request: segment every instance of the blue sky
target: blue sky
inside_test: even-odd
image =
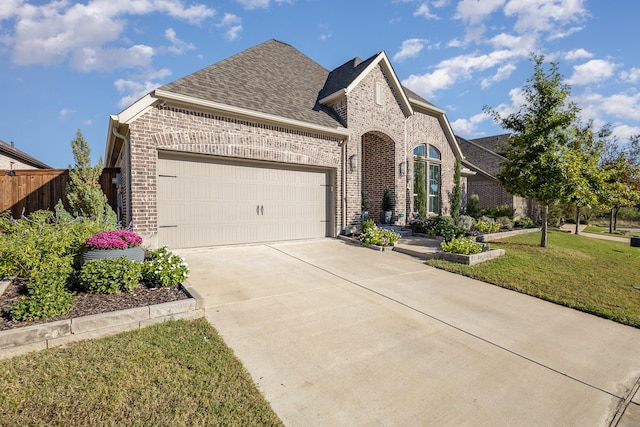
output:
[[[232,0],[224,1],[122,0],[48,1],[4,0],[0,1],[0,138],[55,168],[65,168],[74,163],[70,143],[79,127],[91,146],[93,162],[104,154],[109,114],[117,114],[147,92],[272,38],[288,43],[329,70],[355,57],[365,58],[385,50],[403,84],[446,111],[455,133],[471,139],[505,132],[481,110],[485,104],[505,114],[515,110],[522,100],[520,89],[533,70],[530,53],[544,54],[547,60],[559,61],[561,73],[572,88],[572,98],[582,110],[583,120],[593,119],[598,126],[608,122],[621,142],[640,130],[640,51],[633,35],[640,9],[638,0],[401,0],[338,1],[330,0]]]

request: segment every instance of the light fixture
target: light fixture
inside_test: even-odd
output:
[[[405,176],[407,172],[407,163],[408,162],[404,161],[399,164],[400,177],[401,176]]]
[[[349,161],[351,172],[355,172],[357,168],[358,164],[358,158],[357,154],[353,154],[355,155],[350,156]]]

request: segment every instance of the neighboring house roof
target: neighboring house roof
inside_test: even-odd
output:
[[[502,164],[506,159],[506,158],[489,149],[488,149],[472,140],[467,140],[458,136],[456,136],[457,141],[464,156],[464,161],[470,168],[479,172],[491,178],[496,179],[498,174],[502,169]]]
[[[480,138],[471,139],[470,141],[487,149],[494,152],[502,155],[505,153],[507,144],[506,141],[510,138],[512,134],[508,133],[504,134],[496,135]]]
[[[13,143],[8,144],[0,139],[0,155],[12,158],[22,163],[27,164],[39,169],[51,169],[50,166],[19,150],[14,147]]]
[[[274,40],[269,40],[192,74],[160,87],[159,90],[226,104],[227,105],[333,128],[340,125],[333,117],[321,111],[317,104],[318,92],[325,83],[330,72],[290,45]]]

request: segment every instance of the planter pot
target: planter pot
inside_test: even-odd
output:
[[[370,218],[369,217],[368,211],[364,211],[362,212],[361,213],[361,221],[366,221]]]
[[[91,260],[107,258],[118,258],[124,256],[132,260],[141,262],[144,261],[144,249],[140,246],[124,249],[85,249],[81,256],[82,263]]]
[[[393,215],[393,212],[391,211],[385,211],[383,212],[384,218],[384,224],[391,224]]]

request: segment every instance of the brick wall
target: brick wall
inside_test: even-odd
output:
[[[169,150],[218,156],[323,167],[332,170],[335,178],[336,197],[335,224],[341,224],[341,151],[341,139],[264,124],[182,109],[167,107],[154,107],[130,125],[131,157],[131,211],[134,230],[143,236],[152,246],[155,242],[157,223],[157,176],[156,167],[158,150]]]

